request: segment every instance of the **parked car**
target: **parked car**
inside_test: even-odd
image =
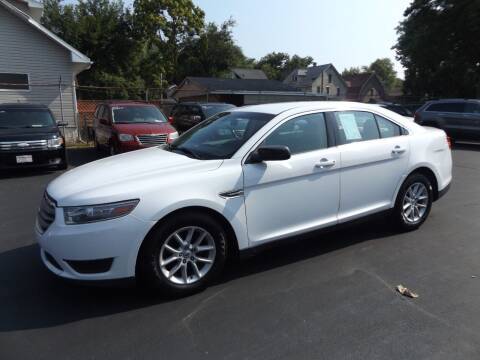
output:
[[[53,180],[48,186],[40,208],[35,232],[41,248],[41,256],[46,267],[61,277],[82,280],[102,280],[136,277],[165,292],[185,294],[201,289],[220,273],[226,261],[240,251],[295,235],[337,225],[376,213],[388,212],[393,224],[402,230],[415,230],[427,219],[433,203],[448,190],[452,177],[452,161],[446,135],[442,130],[422,127],[392,112],[373,105],[339,102],[302,102],[243,107],[213,116],[168,145],[100,160],[74,169]]]
[[[401,105],[392,103],[378,103],[377,105],[384,108],[394,112],[398,114],[413,120],[413,116],[414,114],[407,108]]]
[[[451,137],[452,141],[459,140],[471,140],[476,141],[480,140],[480,100],[451,99],[441,100],[430,101],[423,105],[415,114],[415,122],[421,125],[436,127],[442,129]]]
[[[184,132],[206,119],[218,113],[236,108],[234,105],[225,103],[204,103],[186,102],[177,104],[172,108],[169,119],[172,124],[180,133]]]
[[[46,167],[60,169],[67,169],[67,163],[65,141],[59,127],[67,124],[57,124],[52,113],[46,106],[37,104],[16,103],[14,104],[0,104],[0,169],[19,168]]]
[[[164,114],[155,106],[150,104],[129,102],[107,102],[98,105],[95,112],[94,127],[94,140],[98,150],[107,149],[111,155],[115,154],[147,147],[156,146],[168,143],[178,137],[178,133],[168,122]]]

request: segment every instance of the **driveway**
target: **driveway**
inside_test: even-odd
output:
[[[417,232],[394,234],[382,219],[338,231],[318,233],[301,240],[286,242],[244,260],[228,271],[220,281],[203,292],[183,299],[170,300],[158,295],[146,294],[131,288],[104,288],[83,286],[62,281],[47,272],[39,260],[39,250],[33,239],[33,226],[37,207],[45,187],[59,173],[21,173],[0,178],[0,359],[116,359],[133,358],[173,359],[480,359],[480,147],[462,146],[454,151],[454,180],[450,192],[434,205],[430,218]],[[96,157],[92,150],[78,150],[69,154],[75,166]],[[418,300],[401,297],[393,288],[401,283],[419,294]]]

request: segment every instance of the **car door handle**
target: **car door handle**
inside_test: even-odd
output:
[[[406,152],[406,149],[399,146],[395,146],[393,150],[392,149],[392,154],[402,154]]]
[[[314,167],[323,169],[333,167],[336,163],[336,161],[334,160],[330,160],[326,158],[322,158],[319,162],[314,165],[316,166]]]

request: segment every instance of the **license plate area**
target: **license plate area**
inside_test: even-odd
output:
[[[32,155],[18,155],[20,156],[16,156],[16,163],[31,163],[33,162],[33,158]]]

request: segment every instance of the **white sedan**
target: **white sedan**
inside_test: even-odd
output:
[[[386,212],[394,225],[403,230],[415,230],[427,219],[433,202],[448,190],[452,177],[452,162],[448,139],[443,131],[420,126],[391,111],[372,105],[343,102],[298,102],[250,106],[230,110],[203,121],[169,145],[131,152],[89,163],[65,173],[49,184],[40,207],[35,228],[43,261],[47,268],[61,277],[80,280],[106,280],[137,277],[156,288],[175,294],[191,293],[205,286],[220,273],[227,259],[246,249],[299,234],[337,225],[375,213]]]

